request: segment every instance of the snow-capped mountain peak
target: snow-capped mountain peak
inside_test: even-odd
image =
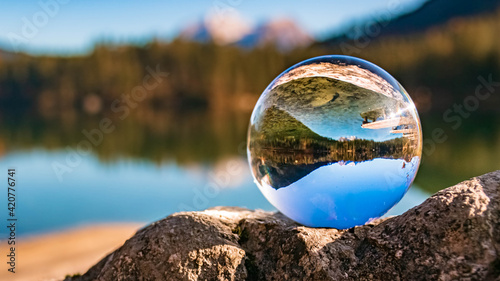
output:
[[[261,24],[252,29],[249,24],[236,12],[231,13],[217,14],[213,13],[208,15],[203,21],[188,27],[181,32],[180,37],[186,40],[190,40],[202,42],[212,41],[219,45],[234,44],[242,47],[251,48],[271,44],[283,51],[287,51],[299,47],[307,46],[313,42],[313,38],[291,19],[283,18],[272,20]]]

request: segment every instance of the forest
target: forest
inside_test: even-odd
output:
[[[415,102],[424,126],[424,137],[429,136],[436,127],[444,127],[452,142],[428,157],[428,167],[447,165],[459,165],[441,159],[454,159],[453,151],[463,147],[462,139],[466,136],[477,134],[482,138],[469,140],[482,146],[497,142],[500,138],[497,113],[500,107],[500,96],[496,87],[500,77],[500,11],[468,18],[457,19],[424,32],[378,38],[367,33],[355,39],[337,44],[317,42],[308,47],[283,52],[271,45],[250,49],[174,39],[170,41],[155,40],[139,45],[97,44],[90,53],[78,56],[36,56],[20,53],[0,56],[0,152],[35,148],[60,149],[74,146],[86,138],[82,131],[98,128],[101,119],[110,118],[116,126],[114,133],[105,136],[102,145],[93,148],[100,159],[107,161],[123,157],[144,158],[155,162],[174,161],[181,164],[196,162],[210,162],[233,155],[245,155],[244,149],[250,113],[259,96],[268,84],[285,69],[305,59],[325,54],[342,54],[360,57],[383,67],[402,84]],[[480,100],[469,120],[482,126],[474,126],[464,118],[463,122],[467,126],[458,131],[442,115],[447,112],[450,118],[458,115],[455,105],[462,106],[484,81],[490,81],[491,95],[485,100]],[[472,162],[485,163],[465,172],[475,174],[474,169],[484,170],[494,162],[494,156],[500,153],[498,149],[481,154],[464,152]],[[161,81],[152,80],[152,70],[162,73]],[[455,170],[463,171],[463,166],[457,166]]]

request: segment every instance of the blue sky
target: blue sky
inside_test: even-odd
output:
[[[294,19],[306,30],[315,36],[321,38],[356,20],[362,20],[389,10],[394,3],[400,3],[400,11],[408,11],[418,6],[424,0],[369,0],[335,1],[319,0],[315,1],[293,0],[284,1],[280,0],[198,0],[184,1],[138,0],[104,1],[90,0],[86,1],[70,0],[27,0],[23,1],[4,1],[0,14],[0,48],[25,51],[33,53],[79,53],[87,51],[92,47],[94,42],[105,39],[118,42],[143,41],[156,37],[168,39],[173,37],[186,25],[200,20],[209,10],[229,8],[235,9],[253,25],[269,19],[286,16]],[[43,9],[43,2],[47,8]]]

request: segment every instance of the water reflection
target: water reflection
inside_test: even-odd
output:
[[[243,158],[245,151],[245,141],[250,113],[246,112],[234,113],[221,111],[218,116],[206,111],[193,112],[187,111],[182,113],[168,112],[158,115],[154,115],[156,119],[166,123],[165,130],[160,130],[160,125],[154,127],[132,117],[120,123],[112,134],[106,136],[99,147],[95,147],[92,153],[101,161],[111,163],[125,159],[150,162],[158,164],[171,162],[182,167],[192,164],[209,165],[227,157],[239,156]],[[453,130],[449,123],[444,122],[441,114],[421,116],[424,130],[424,138],[432,139],[433,129],[442,128],[448,137],[446,142],[424,147],[423,162],[415,181],[420,187],[432,193],[466,179],[500,168],[500,116],[495,113],[487,114],[477,112],[464,120],[459,130]],[[99,124],[99,119],[82,116],[75,119],[67,119],[66,125],[57,120],[48,120],[32,115],[24,115],[19,112],[9,114],[0,111],[0,154],[29,152],[33,149],[65,153],[65,147],[74,147],[82,138],[81,128],[90,129]],[[359,125],[365,120],[360,116]]]
[[[61,184],[50,166],[53,161],[64,161],[67,154],[64,147],[73,145],[81,136],[78,123],[90,129],[94,124],[91,119],[86,121],[80,120],[70,127],[65,127],[53,120],[29,119],[1,118],[0,148],[3,152],[0,162],[1,167],[18,167],[20,189],[18,196],[23,223],[19,225],[21,235],[58,230],[86,223],[118,221],[138,221],[146,223],[163,217],[173,212],[180,211],[179,204],[183,203],[196,209],[192,201],[197,191],[202,191],[205,184],[211,181],[208,174],[214,165],[224,168],[223,159],[227,157],[244,157],[238,153],[238,147],[244,140],[250,113],[240,113],[237,117],[225,118],[211,118],[209,113],[200,112],[192,116],[174,115],[179,127],[172,127],[172,134],[161,134],[138,122],[129,121],[125,127],[120,127],[103,142],[103,149],[99,148],[91,155],[85,157],[81,166],[68,175]],[[433,128],[443,128],[449,137],[445,143],[437,143],[433,154],[424,154],[424,159],[415,182],[422,189],[413,186],[404,197],[388,214],[394,215],[399,214],[420,203],[434,192],[468,178],[500,168],[500,117],[496,114],[483,115],[478,113],[465,120],[460,130],[455,131],[442,121],[442,115],[422,117],[424,136],[431,137]],[[209,198],[209,206],[224,205],[243,206],[254,208],[273,209],[252,182],[248,169],[244,169],[240,183],[235,182],[234,187],[222,190],[216,198]],[[144,132],[142,138],[130,139],[131,132]],[[211,122],[218,122],[220,129],[213,132]],[[140,144],[139,148],[126,152],[135,144]],[[111,145],[117,140],[124,140],[118,145]],[[345,160],[346,165],[354,165]]]
[[[232,158],[224,160],[213,166],[200,164],[181,166],[171,163],[156,165],[149,161],[130,160],[122,159],[113,163],[103,163],[94,156],[88,156],[70,173],[65,176],[63,182],[59,181],[51,166],[56,161],[65,161],[66,151],[47,152],[40,149],[31,152],[11,153],[0,159],[0,167],[16,167],[19,179],[17,194],[17,216],[20,220],[18,234],[23,235],[55,231],[86,224],[112,222],[136,222],[145,223],[155,221],[175,212],[201,210],[216,206],[236,206],[268,210],[274,209],[254,186],[245,160],[241,158]],[[206,189],[215,185],[219,188],[216,194],[206,193]],[[235,168],[227,171],[228,164]],[[2,212],[0,219],[7,214]]]
[[[244,143],[250,112],[221,112],[217,114],[207,111],[197,111],[152,113],[151,120],[146,122],[132,116],[119,125],[116,130],[105,138],[101,146],[97,147],[62,183],[58,181],[51,167],[53,161],[64,162],[67,154],[65,148],[74,146],[82,137],[81,128],[91,129],[99,122],[99,118],[90,118],[80,115],[73,119],[65,119],[67,124],[33,115],[23,115],[16,111],[11,114],[0,112],[0,167],[14,166],[18,168],[23,189],[19,191],[20,212],[23,220],[19,230],[22,235],[57,230],[87,223],[115,221],[132,221],[149,222],[180,210],[179,203],[198,209],[193,202],[198,191],[202,192],[206,183],[211,182],[209,174],[216,166],[225,167],[224,159],[228,157],[244,157],[239,151]],[[437,143],[431,154],[424,154],[424,159],[415,182],[421,189],[411,188],[399,204],[388,212],[393,215],[399,214],[420,203],[432,193],[465,179],[500,168],[500,117],[495,113],[487,114],[477,112],[464,120],[460,130],[452,130],[449,123],[443,122],[441,114],[423,116],[424,137],[432,138],[432,130],[442,127],[448,136],[447,142]],[[248,170],[244,169],[239,180],[235,181],[232,188],[222,190],[215,198],[209,198],[207,206],[228,205],[268,209],[274,209],[255,187]],[[278,153],[288,158],[277,162],[293,163],[293,153]],[[343,163],[349,166],[363,159],[351,158]],[[347,136],[344,140],[345,154],[350,150]],[[301,154],[305,166],[309,162],[307,154]],[[356,124],[360,127],[365,119],[360,115]],[[312,154],[309,158],[326,157],[325,153],[318,155]],[[285,186],[292,183],[281,183]]]

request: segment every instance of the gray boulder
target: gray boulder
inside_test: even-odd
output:
[[[294,222],[279,213],[275,213],[227,207],[220,207],[198,212],[176,213],[152,224],[139,231],[121,247],[103,259],[82,276],[71,280],[500,280],[500,170],[458,184],[438,192],[420,205],[399,216],[374,221],[370,224],[345,230],[305,227]]]

